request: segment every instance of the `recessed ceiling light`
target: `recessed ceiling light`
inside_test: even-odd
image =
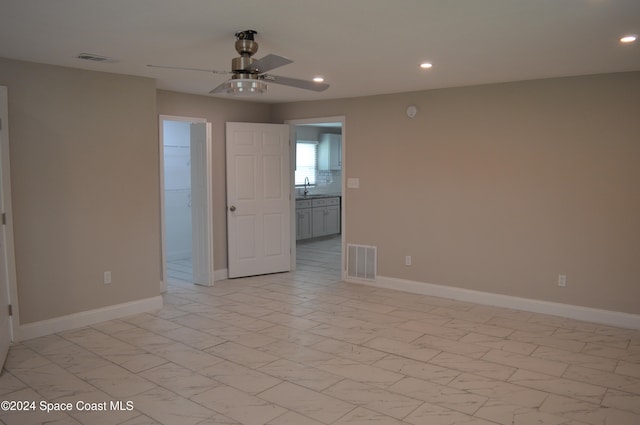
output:
[[[630,43],[636,41],[637,37],[636,35],[628,35],[620,38],[620,42],[625,43]]]
[[[420,64],[420,68],[425,69],[427,69],[432,68],[433,64],[428,62],[424,62]]]
[[[313,78],[313,81],[319,83],[324,82],[324,78],[320,76],[318,76]]]

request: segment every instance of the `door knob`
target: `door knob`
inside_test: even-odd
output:
[[[234,212],[236,209],[237,208],[233,205],[228,209],[232,212]]]

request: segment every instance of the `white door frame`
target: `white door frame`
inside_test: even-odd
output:
[[[343,281],[346,277],[346,262],[345,258],[346,238],[346,207],[347,203],[346,178],[346,120],[346,116],[332,116],[326,117],[287,120],[283,121],[290,126],[291,140],[290,146],[291,170],[291,181],[295,182],[295,125],[314,124],[333,122],[340,122],[342,125],[342,142],[341,146],[342,154],[342,180],[341,225],[341,273]],[[296,220],[291,219],[291,271],[296,270],[296,259],[297,255],[296,238]],[[291,217],[295,217],[295,204],[296,194],[295,185],[291,184],[291,199],[295,201],[291,203]]]
[[[12,316],[9,317],[11,328],[11,341],[15,339],[16,332],[20,325],[18,296],[16,272],[13,223],[11,187],[10,176],[10,155],[8,113],[8,91],[6,86],[0,86],[0,123],[2,135],[0,139],[2,183],[1,193],[3,210],[6,222],[4,232],[5,258],[0,261],[5,261],[6,271],[6,277],[8,288],[0,288],[0,290],[7,290],[8,300],[12,307]],[[0,308],[8,308],[5,306],[0,306]]]
[[[167,291],[167,267],[166,256],[165,205],[164,190],[165,186],[164,177],[164,144],[163,123],[165,120],[170,121],[180,121],[194,123],[207,123],[206,118],[187,117],[181,116],[159,115],[159,139],[160,191],[161,235],[161,250],[162,272],[162,279],[160,283],[160,290],[162,294]],[[207,170],[212,170],[212,161],[210,149],[206,158],[207,162]],[[213,207],[208,212],[210,228],[213,226]],[[211,147],[211,132],[207,131],[207,147]],[[211,196],[211,186],[212,182],[208,178],[207,183],[209,196]],[[210,241],[208,243],[213,247],[212,232],[208,232]],[[213,264],[213,258],[211,258],[211,264]],[[210,276],[213,280],[213,275]]]
[[[190,128],[191,192],[191,213],[192,233],[191,237],[192,255],[192,265],[193,283],[205,286],[214,286],[214,265],[213,226],[213,200],[211,188],[212,182],[211,153],[212,149],[211,142],[211,123],[201,123],[191,123]]]

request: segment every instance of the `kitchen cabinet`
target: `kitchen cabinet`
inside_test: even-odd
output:
[[[317,199],[312,200],[312,236],[317,237],[341,233],[340,232],[340,198],[336,197],[331,198]]]
[[[328,212],[325,216],[325,229],[328,235],[337,234],[341,233],[341,211],[340,206],[336,205],[337,206],[328,206],[326,210]]]
[[[321,134],[318,147],[318,170],[342,170],[342,138],[340,134]]]
[[[296,202],[296,209],[295,213],[296,219],[296,240],[307,239],[312,237],[312,205],[311,200],[300,200]]]
[[[296,240],[312,238],[337,234],[341,233],[341,218],[340,197],[329,197],[300,200],[296,200]]]

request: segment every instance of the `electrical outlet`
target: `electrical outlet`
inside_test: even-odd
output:
[[[408,255],[406,256],[405,257],[405,266],[411,266],[412,264],[412,257]]]
[[[566,287],[566,275],[562,274],[561,273],[558,277],[558,283],[557,283],[559,287]]]
[[[111,271],[105,271],[104,274],[103,283],[106,284],[111,284]]]

